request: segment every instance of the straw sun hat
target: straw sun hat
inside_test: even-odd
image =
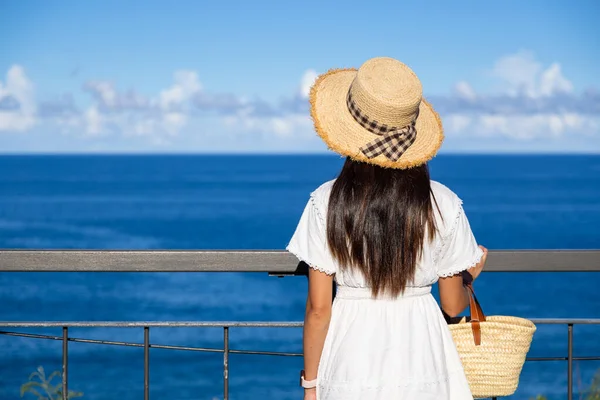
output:
[[[342,69],[332,70],[320,76],[312,87],[310,95],[311,115],[317,132],[331,150],[356,160],[391,168],[405,169],[425,163],[433,157],[443,142],[443,130],[439,116],[422,96],[422,86],[419,79],[409,67],[395,59],[382,57],[368,60],[358,69]]]

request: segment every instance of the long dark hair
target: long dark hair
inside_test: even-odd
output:
[[[334,257],[339,263],[341,268],[357,268],[364,274],[374,296],[385,293],[395,297],[402,293],[415,276],[416,266],[421,254],[426,234],[431,241],[435,235],[436,229],[432,200],[429,171],[426,164],[408,169],[392,169],[355,161],[348,157],[331,191],[328,209],[327,224],[327,240]]]

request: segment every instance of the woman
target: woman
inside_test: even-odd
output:
[[[399,61],[387,57],[368,60],[359,70],[333,70],[319,77],[310,92],[311,113],[317,132],[331,149],[348,158],[337,179],[325,183],[313,192],[287,249],[309,265],[309,285],[304,328],[304,368],[301,378],[306,400],[379,400],[408,399],[413,400],[472,399],[462,365],[444,318],[437,303],[431,294],[431,286],[438,281],[442,309],[451,317],[461,313],[468,304],[468,297],[463,285],[461,272],[467,270],[476,279],[485,264],[487,249],[477,245],[459,199],[450,189],[430,179],[426,162],[435,155],[443,140],[442,122],[429,103],[423,99],[421,83],[412,70]],[[333,279],[338,286],[332,306]]]

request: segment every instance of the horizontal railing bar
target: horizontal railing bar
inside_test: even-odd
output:
[[[66,326],[70,328],[76,327],[85,328],[103,327],[110,328],[133,328],[146,327],[182,328],[186,327],[215,328],[233,327],[242,328],[284,328],[303,327],[303,322],[246,322],[242,321],[222,322],[184,321],[38,321],[0,321],[0,327],[25,328],[42,328],[61,327]]]
[[[89,272],[266,272],[274,274],[305,274],[294,255],[285,251],[277,250],[234,251],[226,250],[221,251],[147,250],[25,250],[5,249],[0,251],[0,271],[33,271],[58,272],[62,271]],[[600,250],[492,250],[489,254],[485,270],[489,272],[547,272],[600,271]]]
[[[219,353],[223,353],[224,351],[223,349],[213,348],[207,348],[188,346],[165,345],[151,344],[150,345],[151,348],[164,349],[170,350],[193,351],[204,352]]]
[[[113,341],[94,339],[75,338],[69,337],[67,341],[79,343],[98,344],[131,347],[143,347],[143,343],[137,343],[118,341]],[[51,340],[62,340],[62,337],[50,335],[33,334],[14,332],[0,331],[0,335],[40,339]],[[195,351],[218,352],[224,352],[220,349],[204,348],[189,347],[166,345],[151,345],[151,347],[166,349]]]
[[[194,321],[0,321],[0,327],[5,328],[51,328],[55,327],[84,328],[93,328],[97,327],[112,328],[134,328],[147,327],[182,328],[188,327],[213,328],[235,327],[242,328],[287,328],[302,327],[304,322],[298,321],[249,322],[241,321],[227,321],[223,322],[217,321],[212,322]],[[580,318],[570,319],[532,318],[531,321],[536,324],[553,325],[566,325],[570,324],[579,325],[595,325],[600,324],[600,318]]]
[[[113,345],[129,347],[143,347],[143,343],[138,343],[78,338],[69,337],[68,340],[71,342],[108,345]],[[210,352],[219,353],[223,353],[224,349],[214,348],[208,348],[184,346],[168,345],[150,344],[151,348],[186,351]],[[230,353],[252,355],[290,356],[302,356],[302,353],[282,352],[247,350],[229,350]],[[0,335],[51,340],[63,340],[62,336],[45,335],[14,332],[0,331]],[[567,361],[569,357],[527,357],[526,361]],[[600,361],[600,356],[586,356],[582,357],[573,357],[573,360],[580,361]]]
[[[229,349],[229,353],[243,354],[250,355],[262,355],[283,356],[291,356],[298,357],[303,356],[303,353],[280,352],[260,351],[235,350],[234,350]]]
[[[568,361],[568,357],[528,357],[527,356],[526,361],[536,361],[534,362],[543,361]],[[576,361],[600,361],[600,356],[575,357],[575,356],[571,358]]]
[[[118,341],[114,341],[68,337],[69,342],[93,344],[111,345],[129,347],[144,347],[144,343],[138,343]],[[224,349],[214,348],[209,348],[171,345],[149,344],[151,348],[172,350],[205,352],[224,353]],[[230,350],[228,352],[237,354],[258,355],[287,356],[302,356],[302,353],[279,352],[251,350]],[[37,334],[32,334],[16,332],[0,331],[0,335],[38,339],[51,340],[63,340],[62,336],[45,335]]]
[[[566,319],[536,318],[532,318],[531,321],[535,324],[553,325],[557,324],[562,325],[562,324],[566,325],[570,324],[579,325],[587,325],[591,324],[593,325],[600,324],[600,318],[586,318],[572,319],[564,318]]]
[[[68,341],[72,342],[83,343],[109,345],[113,345],[129,347],[143,347],[143,343],[138,343],[78,338],[69,337]],[[150,344],[151,348],[172,350],[223,353],[225,349],[169,345]],[[299,357],[303,355],[302,353],[283,352],[248,350],[230,350],[228,351],[235,354],[256,355],[285,356],[290,356]],[[0,331],[0,335],[51,340],[63,340],[62,336],[45,335],[14,332]],[[527,357],[525,361],[567,361],[569,357]],[[576,361],[600,361],[600,356],[583,356],[581,357],[572,357]]]

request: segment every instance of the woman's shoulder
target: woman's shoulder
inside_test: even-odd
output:
[[[462,204],[462,201],[456,193],[449,188],[443,184],[437,181],[431,180],[431,189],[436,201],[439,205],[441,203],[448,206],[454,206]]]
[[[331,190],[336,180],[337,179],[332,179],[325,182],[324,182],[314,189],[312,193],[315,194],[328,194]]]
[[[332,179],[321,184],[313,190],[310,194],[311,197],[322,202],[327,202],[332,189],[334,182],[335,184],[335,179]]]
[[[434,200],[434,209],[441,215],[441,224],[445,227],[460,214],[462,207],[462,199],[453,191],[442,183],[431,180],[431,188]]]
[[[333,180],[327,181],[321,184],[313,190],[310,194],[310,200],[315,208],[319,216],[324,219],[327,212],[330,194],[335,180],[334,178]]]

